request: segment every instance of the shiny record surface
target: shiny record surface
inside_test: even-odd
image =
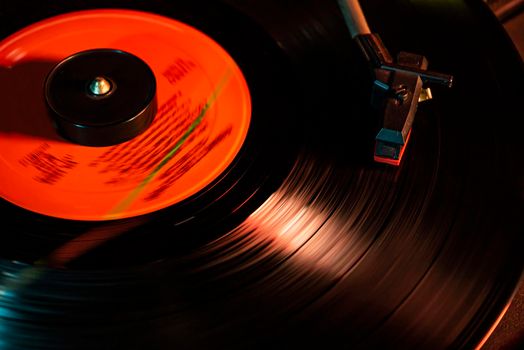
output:
[[[401,167],[397,168],[373,163],[373,136],[380,121],[373,119],[369,104],[370,78],[357,48],[352,43],[335,1],[152,1],[130,4],[124,1],[65,1],[35,2],[0,4],[0,34],[3,38],[32,23],[61,13],[105,7],[147,11],[193,26],[218,43],[235,60],[250,89],[252,112],[246,139],[232,163],[209,185],[177,204],[138,217],[96,222],[51,218],[21,208],[5,200],[0,202],[0,349],[80,349],[107,348],[130,349],[216,348],[225,349],[268,348],[329,348],[339,343],[344,348],[473,349],[479,345],[510,299],[523,268],[522,242],[523,180],[521,133],[522,61],[492,14],[480,1],[361,1],[369,21],[393,54],[403,49],[428,56],[430,69],[453,73],[456,84],[451,90],[433,88],[434,99],[420,106]]]

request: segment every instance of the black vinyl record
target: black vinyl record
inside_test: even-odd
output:
[[[221,45],[238,64],[249,86],[252,101],[251,126],[241,150],[228,168],[208,186],[185,200],[152,213],[124,219],[101,221],[68,220],[35,213],[2,199],[0,205],[0,349],[202,349],[290,348],[421,349],[472,349],[479,345],[508,303],[522,274],[523,186],[521,105],[523,72],[522,60],[492,13],[481,1],[360,1],[372,30],[378,32],[391,52],[408,51],[428,56],[430,69],[454,74],[453,88],[434,87],[432,100],[419,105],[410,141],[400,167],[373,163],[374,136],[380,123],[370,107],[371,74],[356,44],[351,40],[336,1],[174,1],[53,1],[4,2],[0,6],[0,39],[38,21],[73,11],[104,8],[140,10],[172,18],[197,28]],[[57,62],[35,62],[19,76],[31,81],[32,75],[48,73]],[[1,67],[0,80],[12,74],[13,67]],[[29,95],[40,98],[37,86]]]

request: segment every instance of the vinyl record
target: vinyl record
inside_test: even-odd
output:
[[[523,195],[520,132],[522,61],[494,17],[481,2],[361,1],[369,23],[392,52],[408,51],[427,55],[431,69],[453,73],[456,83],[452,89],[434,88],[434,99],[420,105],[401,167],[373,163],[374,134],[381,123],[370,106],[371,75],[357,45],[352,42],[336,2],[300,1],[75,1],[60,0],[49,3],[30,1],[0,4],[0,105],[1,219],[0,260],[0,348],[15,349],[329,348],[339,344],[344,348],[465,349],[478,347],[507,305],[522,272]],[[143,60],[153,71],[157,84],[157,112],[150,127],[133,139],[110,146],[90,147],[70,141],[55,128],[44,98],[44,85],[54,67],[75,53],[99,49],[122,50]]]
[[[246,136],[251,112],[251,106],[247,85],[239,69],[225,51],[199,31],[173,20],[143,12],[116,10],[94,10],[70,13],[39,22],[3,41],[0,55],[7,66],[16,66],[6,71],[4,96],[6,112],[18,118],[4,118],[2,128],[10,133],[2,139],[2,148],[8,150],[3,157],[2,181],[7,184],[2,193],[4,198],[26,209],[50,216],[80,220],[109,220],[135,216],[152,212],[177,203],[202,189],[223,172],[237,154]],[[142,111],[151,101],[158,105],[156,116],[150,127],[136,135],[119,134],[117,127],[140,118],[135,111]],[[113,89],[97,97],[87,90],[86,83],[98,78],[110,81]],[[28,73],[32,66],[45,64],[43,60],[58,62],[50,73],[46,68]],[[38,90],[44,85],[48,107]],[[146,80],[150,71],[158,77],[155,82]],[[36,88],[28,91],[24,87],[30,79]],[[152,101],[155,94],[148,91],[156,89],[156,101]],[[86,34],[84,27],[93,26]],[[139,132],[138,125],[130,125]],[[214,105],[220,96],[220,105]],[[56,33],[69,33],[65,37]]]

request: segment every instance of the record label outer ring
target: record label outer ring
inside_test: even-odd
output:
[[[239,67],[225,50],[205,34],[179,21],[146,12],[127,10],[86,10],[53,17],[29,26],[0,42],[0,69],[4,82],[0,87],[4,112],[0,122],[0,196],[6,200],[28,210],[57,218],[94,221],[127,218],[149,213],[177,203],[193,195],[211,183],[231,164],[241,148],[248,132],[251,115],[251,99],[246,81]],[[58,62],[75,53],[95,48],[110,48],[130,52],[145,61],[154,72],[157,82],[158,111],[154,121],[147,131],[132,140],[111,147],[88,147],[74,144],[60,137],[54,128],[43,98],[43,86],[47,75]]]

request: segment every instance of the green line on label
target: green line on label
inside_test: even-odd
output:
[[[206,103],[197,117],[170,151],[159,163],[154,169],[132,192],[110,211],[107,217],[111,218],[125,210],[130,206],[142,191],[154,178],[159,172],[173,157],[204,118],[207,112],[212,106],[218,97],[223,88],[226,84],[232,74],[228,71],[222,78],[216,88],[206,102]]]

